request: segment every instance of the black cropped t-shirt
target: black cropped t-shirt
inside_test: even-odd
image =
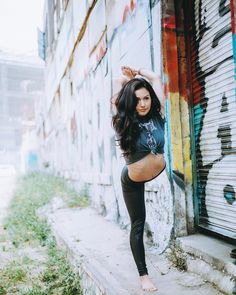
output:
[[[128,156],[125,156],[125,160],[127,165],[131,164],[140,160],[150,153],[155,154],[163,154],[164,152],[164,124],[165,120],[163,119],[159,119],[163,121],[161,122],[156,118],[152,118],[148,120],[149,121],[139,123],[140,133],[140,134],[136,143],[136,151]]]

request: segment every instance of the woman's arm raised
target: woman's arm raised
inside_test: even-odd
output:
[[[123,66],[122,68],[122,72],[124,76],[125,76],[129,79],[136,78],[134,77],[140,76],[145,78],[151,83],[154,90],[160,102],[161,106],[161,110],[160,111],[163,118],[165,113],[164,108],[165,102],[165,98],[163,86],[161,79],[161,77],[156,73],[150,70],[149,70],[142,68],[141,68],[138,70],[132,67],[128,66]]]
[[[122,74],[121,77],[118,78],[113,80],[113,94],[111,100],[112,105],[114,106],[115,104],[116,99],[120,91],[125,84],[132,79],[136,77],[134,76],[138,73],[137,72],[133,72],[131,68],[127,66],[122,66],[121,69]],[[113,110],[114,112],[114,109]]]

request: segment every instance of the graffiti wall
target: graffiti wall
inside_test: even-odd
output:
[[[40,153],[44,162],[57,174],[61,175],[72,181],[77,188],[85,184],[89,189],[92,205],[96,209],[108,219],[118,222],[125,228],[129,227],[129,220],[121,192],[120,175],[125,162],[116,143],[114,131],[111,126],[112,111],[111,104],[111,98],[114,93],[114,80],[121,75],[121,66],[126,64],[139,68],[154,69],[162,75],[161,44],[161,3],[157,1],[153,2],[142,0],[108,1],[102,0],[98,1],[86,1],[82,9],[84,20],[76,18],[77,1],[69,1],[69,8],[64,17],[64,21],[59,34],[55,51],[48,59],[46,74],[50,76],[46,86],[48,97],[44,112],[45,118],[41,128],[38,132],[41,142]],[[158,248],[160,252],[166,248],[170,240],[174,224],[173,195],[170,172],[166,170],[159,178],[149,183],[146,187],[147,214],[146,231],[147,235]],[[166,152],[166,159],[169,168],[171,162]],[[166,127],[166,141],[168,147],[168,131]],[[65,35],[68,29],[70,34]],[[78,38],[75,40],[76,31]],[[63,47],[68,43],[68,48]]]
[[[192,191],[192,177],[190,147],[189,112],[189,108],[188,97],[186,89],[186,57],[184,45],[184,35],[183,20],[181,17],[181,11],[178,7],[180,2],[176,1],[162,2],[162,46],[163,54],[164,76],[166,80],[167,110],[166,116],[168,120],[166,125],[167,129],[166,133],[168,137],[166,141],[170,143],[166,147],[166,153],[170,160],[170,164],[167,168],[173,186],[174,196],[175,232],[177,236],[185,235],[193,231],[193,214]]]
[[[204,227],[216,232],[232,237],[236,237],[236,165],[236,158],[235,154],[236,148],[236,123],[235,118],[236,112],[234,67],[232,38],[233,34],[232,29],[230,2],[229,0],[217,0],[211,1],[195,0],[193,7],[193,23],[191,56],[192,72],[192,78],[194,101],[193,105],[194,109],[194,121],[196,164],[196,191],[198,207],[198,222],[200,226]]]

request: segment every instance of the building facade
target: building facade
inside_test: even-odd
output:
[[[114,132],[111,127],[111,98],[114,92],[114,80],[121,74],[120,67],[127,64],[139,68],[153,69],[161,75],[165,88],[166,99],[165,156],[168,169],[157,178],[146,185],[146,195],[147,215],[146,234],[158,248],[160,252],[164,250],[172,237],[187,235],[201,229],[236,239],[236,162],[235,153],[236,143],[235,108],[236,8],[235,1],[223,0],[160,1],[138,0],[85,0],[53,1],[46,1],[45,10],[45,28],[46,98],[40,102],[40,115],[37,122],[37,133],[40,143],[41,168],[46,167],[52,172],[66,177],[79,186],[85,184],[89,187],[92,203],[95,208],[109,219],[117,221],[123,226],[127,226],[129,222],[122,198],[120,182],[120,173],[125,162],[115,141]]]
[[[35,104],[42,98],[44,87],[44,76],[43,63],[37,58],[10,54],[8,53],[0,52],[0,139],[0,164],[10,164],[14,166],[17,171],[24,171],[32,168],[36,168],[37,163],[31,161],[37,157],[37,150],[36,137],[34,136],[35,143],[34,147],[29,145],[27,149],[22,150],[22,146],[25,142],[26,133],[32,133],[31,131],[35,130]]]

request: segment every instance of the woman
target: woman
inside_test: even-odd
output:
[[[121,89],[113,102],[116,108],[116,112],[112,119],[112,123],[117,135],[117,139],[124,156],[126,164],[122,171],[121,178],[122,189],[124,198],[131,222],[130,243],[133,256],[139,272],[142,289],[146,291],[156,291],[157,289],[149,277],[145,261],[145,253],[143,240],[143,236],[145,220],[144,184],[158,176],[165,168],[164,149],[164,94],[162,84],[159,76],[153,72],[143,69],[137,70],[130,67],[122,67],[123,78],[119,82],[123,84]]]

